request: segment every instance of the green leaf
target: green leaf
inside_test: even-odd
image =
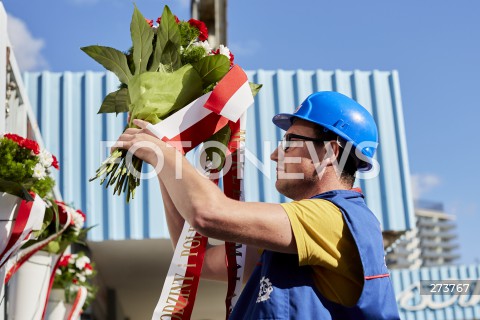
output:
[[[183,107],[195,99],[202,95],[201,79],[195,69],[190,65],[186,65],[172,73],[148,72],[133,76],[128,89],[131,103],[130,108],[132,119],[141,119],[149,122],[155,124],[170,114]]]
[[[231,129],[228,124],[221,129],[211,137],[204,143],[207,143],[213,141],[217,142],[225,146],[224,150],[220,150],[220,148],[214,146],[209,148],[205,149],[206,157],[207,155],[207,160],[212,161],[214,166],[212,169],[220,170],[223,168],[225,161],[225,153],[227,149],[228,142],[230,141],[231,133]],[[220,157],[218,163],[215,158]],[[217,164],[217,166],[214,165]]]
[[[98,113],[114,113],[114,111],[117,115],[120,113],[129,111],[128,104],[128,88],[122,88],[118,90],[107,95],[104,99]]]
[[[204,88],[222,79],[229,70],[230,66],[230,61],[225,55],[218,55],[206,56],[199,61],[192,64],[193,67],[195,68],[202,79]]]
[[[159,68],[160,64],[171,65],[172,69],[175,70],[179,69],[181,66],[180,53],[179,53],[181,41],[181,37],[179,28],[174,16],[171,12],[168,6],[165,6],[161,19],[161,22],[157,30],[157,36],[155,50],[153,58],[153,62],[150,68],[150,71],[155,71]]]
[[[126,57],[124,53],[113,48],[95,45],[81,48],[81,50],[107,69],[115,73],[121,82],[127,84],[132,76],[132,75],[128,66]]]
[[[133,47],[133,59],[135,67],[135,75],[146,71],[148,61],[152,53],[153,49],[152,41],[153,39],[154,33],[152,29],[144,17],[135,5],[130,26],[130,29]]]
[[[170,41],[168,41],[165,45],[164,49],[161,55],[161,58],[162,64],[166,66],[169,70],[169,72],[172,72],[178,69],[182,66],[180,55],[178,53],[177,45]]]
[[[255,97],[258,93],[262,87],[264,85],[262,84],[257,84],[250,82],[249,83],[250,87],[253,97]]]

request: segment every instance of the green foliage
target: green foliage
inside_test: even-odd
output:
[[[226,56],[222,55],[215,55],[211,56],[207,56],[199,61],[192,64],[193,66],[200,76],[204,87],[208,87],[208,86],[221,80],[229,70],[230,66],[230,61]]]
[[[192,64],[198,61],[204,57],[205,55],[205,50],[203,47],[197,46],[191,46],[188,50],[184,50],[182,54],[181,55],[181,60],[183,64]]]
[[[54,289],[65,289],[65,299],[67,303],[71,303],[74,301],[80,286],[87,288],[87,296],[85,304],[83,306],[84,311],[95,298],[98,288],[92,284],[92,280],[96,275],[95,264],[90,262],[90,260],[83,251],[81,251],[75,254],[67,254],[62,256],[54,279],[53,286]]]
[[[32,200],[31,196],[27,194],[30,191],[34,192],[43,198],[50,193],[55,184],[54,180],[48,175],[42,179],[33,178],[34,167],[39,163],[39,157],[33,153],[29,149],[20,147],[16,142],[6,138],[1,138],[0,141],[0,170],[0,191],[12,194],[27,200]],[[49,173],[47,169],[47,174]]]
[[[129,100],[128,89],[124,87],[107,95],[104,99],[98,113],[111,113],[115,112],[117,115],[120,113],[129,111]]]
[[[130,29],[132,42],[135,49],[133,52],[133,60],[135,67],[135,75],[146,71],[148,62],[153,49],[152,48],[152,41],[154,33],[150,25],[146,22],[145,18],[135,6],[134,11],[131,22]]]
[[[255,97],[258,93],[262,87],[264,85],[260,84],[256,84],[256,83],[249,82],[249,85],[252,92],[253,97]]]
[[[199,30],[197,28],[193,27],[186,21],[181,21],[179,24],[179,28],[181,36],[181,45],[185,48],[187,48],[192,42],[192,41],[196,39],[200,34]]]
[[[216,142],[216,143],[211,144],[212,146],[205,149],[206,156],[207,160],[212,162],[213,167],[209,168],[212,170],[220,170],[223,168],[225,161],[227,149],[226,147],[230,140],[231,134],[231,130],[228,124],[220,130],[211,137],[205,142],[208,146],[209,143]],[[220,145],[225,146],[225,148],[219,148]]]
[[[124,53],[115,49],[108,47],[93,45],[95,46],[90,46],[81,48],[82,52],[83,51],[96,61],[107,69],[113,72],[119,78],[120,82],[128,84],[129,79],[133,76],[128,65],[126,57]]]
[[[181,39],[180,30],[174,16],[171,12],[168,6],[165,6],[161,19],[161,22],[158,28],[156,38],[156,46],[151,70],[157,70],[160,64],[166,65],[167,70],[174,71],[178,69],[182,66],[180,55],[180,45]]]

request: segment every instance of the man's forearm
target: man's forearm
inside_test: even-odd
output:
[[[173,247],[175,248],[182,231],[183,226],[185,221],[176,208],[169,194],[161,180],[159,180],[160,187],[163,201],[166,220],[169,232]]]

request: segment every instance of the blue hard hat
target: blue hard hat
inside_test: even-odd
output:
[[[337,92],[329,91],[324,91],[310,94],[296,110],[293,114],[283,113],[275,115],[272,120],[275,125],[284,130],[288,130],[293,123],[294,118],[302,119],[319,125],[333,132],[348,143],[352,144],[355,151],[355,157],[359,160],[358,171],[369,171],[372,167],[372,160],[378,144],[378,138],[377,127],[371,114],[362,106],[351,98]]]

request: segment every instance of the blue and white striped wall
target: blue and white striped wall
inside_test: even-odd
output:
[[[398,308],[402,320],[452,320],[457,319],[467,320],[480,319],[480,265],[452,265],[448,266],[423,268],[415,270],[392,270],[391,275],[392,281],[396,295]],[[477,281],[475,286],[470,285],[468,289],[468,294],[464,295],[447,293],[443,295],[438,294],[432,295],[420,295],[420,280],[441,280],[448,283],[448,280],[462,280],[462,283],[468,284],[468,279]],[[462,288],[468,288],[463,285]]]
[[[126,122],[125,115],[98,115],[97,112],[105,95],[117,89],[118,81],[113,74],[106,72],[61,72],[24,73],[24,80],[32,107],[37,116],[38,123],[47,148],[59,158],[61,170],[56,177],[64,200],[85,211],[88,217],[88,225],[98,225],[89,232],[91,241],[160,238],[169,238],[164,216],[157,179],[144,180],[133,201],[128,206],[123,197],[112,196],[111,191],[100,186],[98,181],[88,182],[108,151],[108,145],[104,141],[114,141],[122,131]],[[380,141],[377,157],[380,167],[379,176],[373,179],[361,179],[358,184],[364,191],[368,203],[382,224],[384,230],[406,230],[415,225],[411,192],[407,148],[398,73],[381,71],[330,71],[318,70],[310,71],[300,70],[294,71],[280,70],[274,71],[258,70],[246,72],[251,81],[264,85],[248,113],[247,128],[247,158],[245,174],[246,201],[282,202],[289,201],[277,193],[274,186],[275,166],[268,158],[283,134],[271,122],[272,116],[279,112],[291,112],[312,92],[326,90],[338,91],[354,98],[372,113],[378,124]]]

